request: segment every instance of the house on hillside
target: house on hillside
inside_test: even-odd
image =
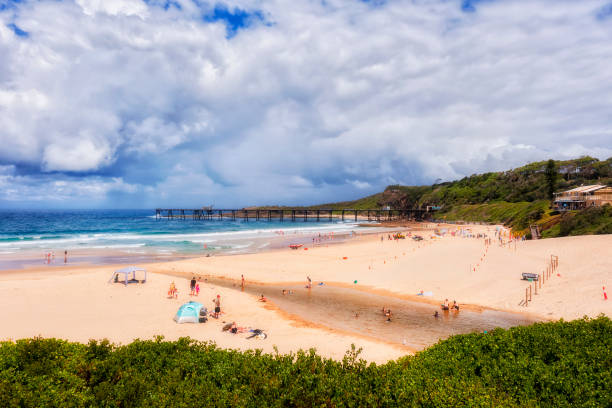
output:
[[[605,204],[612,204],[612,188],[604,185],[590,185],[588,186],[582,186],[569,190],[555,194],[553,205],[553,208],[557,210],[575,210],[587,208],[595,206],[601,206]]]

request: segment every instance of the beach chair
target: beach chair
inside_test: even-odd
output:
[[[199,323],[206,323],[208,319],[208,312],[206,307],[202,307],[199,312],[199,317],[198,319]]]

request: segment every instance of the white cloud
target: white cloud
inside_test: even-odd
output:
[[[355,197],[381,189],[388,183],[420,183],[459,177],[474,172],[510,168],[531,160],[589,154],[604,158],[612,155],[612,137],[609,114],[612,110],[612,23],[596,16],[607,0],[549,0],[476,2],[476,12],[462,13],[459,1],[390,1],[374,5],[358,1],[301,2],[242,0],[224,2],[229,9],[259,10],[266,22],[256,19],[229,40],[223,22],[209,23],[202,18],[215,4],[180,0],[181,8],[132,0],[29,1],[18,5],[16,11],[0,13],[0,164],[44,172],[83,173],[114,186],[113,176],[144,187],[134,191],[147,193],[151,202],[165,194],[169,203],[187,195],[192,203],[209,200],[207,194],[232,206],[266,202],[273,197],[290,202],[330,201]],[[29,34],[18,38],[8,26],[13,23]],[[101,188],[99,198],[116,190]]]
[[[76,3],[81,6],[85,14],[90,15],[101,12],[111,15],[137,15],[143,17],[147,16],[147,8],[145,3],[140,0],[76,0]]]
[[[58,171],[81,172],[99,168],[111,161],[112,157],[109,145],[103,139],[100,144],[90,139],[86,138],[72,141],[70,144],[59,143],[61,144],[52,143],[46,146],[43,153],[43,161],[42,166],[45,171]]]
[[[119,177],[107,178],[92,176],[79,179],[71,178],[58,179],[50,176],[23,176],[11,174],[6,175],[0,174],[0,202],[7,202],[10,206],[14,203],[25,203],[29,205],[41,206],[45,208],[60,206],[64,206],[80,208],[96,203],[108,203],[107,198],[110,193],[123,193],[132,194],[137,193],[141,190],[140,186],[128,183]],[[129,207],[126,203],[112,203],[116,206]]]

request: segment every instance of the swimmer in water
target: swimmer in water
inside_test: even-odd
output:
[[[434,318],[438,318],[439,316],[439,312],[437,311],[435,311],[433,315]]]

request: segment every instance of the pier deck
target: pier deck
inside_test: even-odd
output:
[[[422,209],[389,210],[377,209],[297,209],[291,208],[277,209],[167,209],[157,208],[156,213],[156,219],[228,220],[242,219],[246,221],[274,220],[295,222],[299,220],[306,222],[311,221],[332,221],[333,219],[350,220],[386,221],[402,219],[408,219],[421,220],[429,217],[433,212],[432,208]]]

